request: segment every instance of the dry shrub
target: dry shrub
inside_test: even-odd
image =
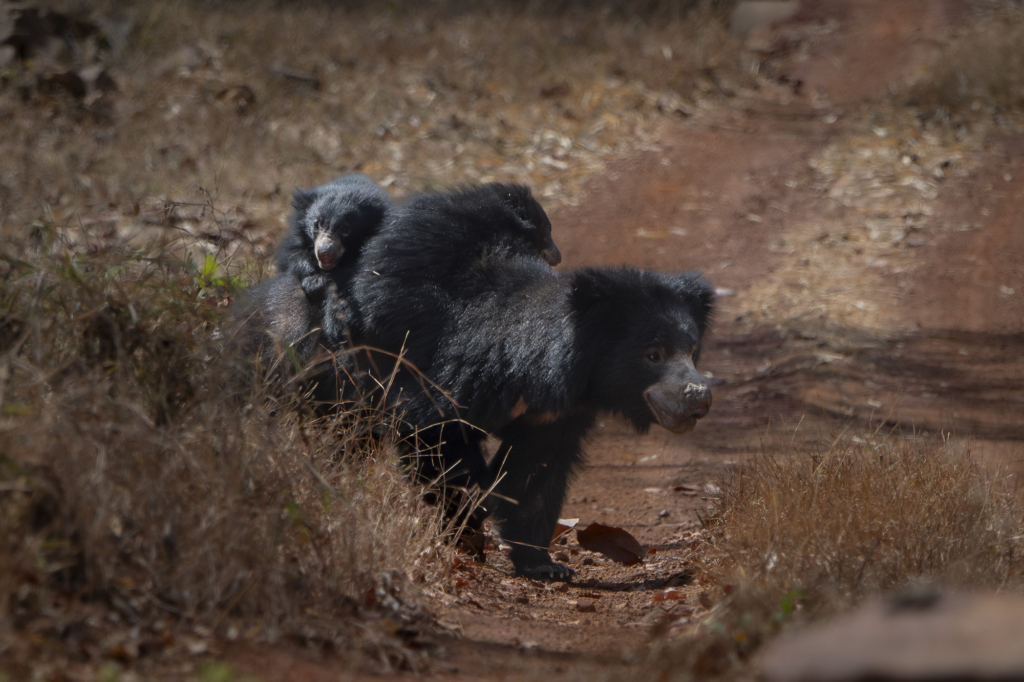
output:
[[[910,102],[920,106],[928,115],[942,118],[954,113],[973,111],[988,114],[1001,110],[1024,108],[1024,52],[1020,49],[1024,41],[1024,11],[1018,3],[990,2],[990,10],[954,35],[931,64],[926,75],[910,89]]]
[[[1016,476],[995,476],[972,460],[969,447],[951,442],[886,438],[870,440],[843,436],[825,451],[803,452],[787,448],[753,458],[723,486],[720,499],[705,521],[710,539],[697,553],[703,581],[709,585],[703,601],[718,602],[681,642],[671,642],[663,654],[672,669],[698,675],[734,672],[763,641],[791,621],[823,617],[861,602],[865,597],[927,584],[960,588],[1021,589],[1024,585],[1024,501]]]
[[[291,188],[318,185],[345,171],[361,170],[402,195],[459,182],[524,181],[552,203],[578,197],[580,183],[610,157],[657,144],[657,122],[695,113],[699,93],[718,94],[717,72],[733,70],[737,48],[710,2],[561,2],[553,8],[542,2],[284,3],[262,0],[242,3],[176,2],[46,2],[105,27],[93,50],[70,50],[50,67],[40,59],[11,63],[0,83],[0,116],[8,120],[8,134],[0,137],[0,156],[13,161],[0,168],[0,218],[23,223],[46,205],[56,223],[76,225],[79,214],[119,227],[159,231],[182,221],[157,220],[162,199],[196,201],[196,185],[206,186],[241,215],[243,228],[281,229]],[[38,90],[36,82],[47,71],[77,70],[95,63],[108,68],[117,87],[95,102]],[[107,33],[127,32],[117,41]]]
[[[315,418],[295,392],[257,379],[240,354],[223,311],[237,282],[208,263],[200,267],[171,253],[139,253],[123,247],[82,255],[45,240],[15,252],[11,245],[0,259],[0,410],[0,609],[0,630],[35,633],[46,639],[97,638],[87,604],[114,610],[116,621],[145,627],[162,618],[214,632],[270,640],[288,636],[386,655],[405,652],[392,632],[420,618],[416,582],[430,584],[439,548],[437,516],[426,512],[394,463],[392,436],[381,416],[365,405],[353,405],[334,416]]]

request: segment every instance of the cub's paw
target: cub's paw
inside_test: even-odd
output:
[[[302,278],[301,285],[304,293],[312,300],[322,300],[330,295],[335,286],[327,277],[319,274],[315,274]]]
[[[565,565],[553,562],[549,563],[517,568],[517,574],[534,580],[564,582],[571,582],[576,574],[574,570]]]

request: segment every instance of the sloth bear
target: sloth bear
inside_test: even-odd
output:
[[[655,422],[676,433],[687,433],[711,408],[711,391],[695,368],[713,307],[713,289],[696,273],[669,275],[628,268],[591,268],[556,274],[547,263],[558,260],[543,220],[544,230],[520,208],[508,209],[500,194],[488,196],[467,191],[416,200],[365,246],[353,284],[364,343],[411,358],[422,375],[399,367],[395,381],[407,426],[438,446],[441,470],[460,469],[464,482],[485,489],[497,480],[494,497],[485,502],[499,523],[502,538],[512,546],[511,558],[518,574],[541,579],[570,580],[574,571],[552,561],[547,551],[572,475],[582,460],[582,443],[601,412],[621,414],[641,433]],[[490,465],[483,460],[480,443],[488,431],[502,441]],[[438,425],[455,419],[475,427],[441,433]],[[378,370],[388,377],[394,368],[382,358]]]
[[[388,193],[363,174],[350,173],[313,189],[294,191],[292,204],[295,210],[289,220],[289,231],[280,243],[275,258],[279,275],[253,287],[235,307],[235,316],[243,316],[248,346],[254,352],[274,340],[290,347],[314,387],[314,398],[327,402],[340,401],[344,386],[352,386],[353,363],[345,347],[349,327],[354,323],[355,311],[349,300],[351,280],[363,245],[391,216],[395,208]]]
[[[433,353],[441,341],[436,335],[444,333],[438,325],[453,307],[476,295],[475,280],[491,269],[490,263],[511,259],[542,260],[549,266],[558,265],[561,255],[551,236],[551,222],[526,185],[491,183],[462,188],[446,193],[430,193],[416,196],[397,214],[393,225],[367,243],[353,287],[356,299],[367,303],[363,325],[377,347],[396,351],[401,348],[408,330],[416,330],[417,340],[405,348],[407,361],[422,368],[430,365]],[[382,278],[376,273],[378,263],[386,267]],[[392,287],[396,282],[406,282],[415,286]]]
[[[279,245],[275,258],[279,276],[294,275],[311,303],[321,309],[320,323],[328,344],[338,345],[343,342],[347,325],[345,297],[348,284],[362,246],[390,217],[394,210],[394,204],[389,194],[362,173],[349,173],[321,186],[307,190],[295,189],[292,204],[295,210],[289,220],[289,230]]]
[[[239,321],[246,351],[257,355],[264,369],[276,374],[283,372],[290,378],[297,376],[317,402],[331,407],[347,396],[352,398],[353,389],[360,385],[355,375],[355,360],[341,344],[331,341],[324,332],[324,304],[315,304],[303,290],[300,280],[292,273],[286,273],[264,281],[250,289],[234,306],[233,313]]]
[[[391,380],[391,395],[429,395],[441,402],[448,400],[411,368],[430,367],[440,340],[427,338],[426,332],[441,331],[433,326],[446,317],[457,300],[476,294],[459,279],[465,275],[487,269],[491,261],[521,258],[555,267],[562,257],[551,237],[551,222],[527,186],[515,184],[492,183],[459,188],[446,193],[427,193],[413,198],[397,213],[393,223],[367,244],[358,270],[368,278],[376,278],[373,263],[387,262],[390,275],[420,285],[395,291],[371,281],[363,289],[365,300],[356,290],[361,278],[357,277],[352,289],[362,317],[362,300],[369,302],[359,331],[353,333],[358,342],[393,353],[403,352],[404,368],[394,374],[394,358],[375,355],[374,366]],[[440,485],[447,514],[457,516],[469,512],[469,531],[478,530],[481,517],[466,507],[465,488],[487,488],[490,476],[479,445],[485,434],[467,434],[473,427],[434,415],[428,424],[422,420],[410,424],[406,434],[415,454],[414,472],[421,483]],[[405,344],[406,334],[409,329],[419,329],[417,343]]]

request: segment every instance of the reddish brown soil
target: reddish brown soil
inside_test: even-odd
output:
[[[665,129],[662,148],[622,163],[591,183],[586,205],[557,211],[552,217],[566,267],[625,263],[668,271],[702,269],[716,286],[736,293],[723,299],[702,367],[717,378],[714,410],[691,435],[676,436],[659,429],[640,437],[612,419],[602,425],[589,446],[589,463],[571,489],[563,516],[624,527],[655,551],[642,564],[627,569],[570,544],[565,549],[579,577],[576,585],[550,585],[512,578],[502,552],[491,550],[488,565],[468,565],[439,619],[452,631],[430,636],[445,652],[433,669],[445,676],[490,679],[628,674],[630,651],[645,645],[651,626],[667,616],[683,618],[699,608],[699,586],[690,585],[686,570],[687,536],[698,527],[697,513],[706,502],[705,486],[726,472],[729,464],[758,451],[764,438],[783,432],[811,441],[850,424],[974,436],[979,450],[999,457],[1024,457],[1024,236],[1024,139],[993,139],[978,171],[944,184],[927,243],[900,256],[916,267],[901,270],[901,318],[916,331],[898,337],[843,339],[846,362],[839,367],[814,362],[814,353],[830,340],[744,326],[735,320],[735,303],[751,285],[774,276],[779,260],[771,241],[802,218],[837,212],[832,200],[809,182],[808,158],[843,132],[843,111],[869,106],[921,64],[939,30],[964,17],[963,3],[920,0],[808,1],[790,25],[834,22],[834,30],[818,37],[805,57],[781,63],[780,74],[804,84],[795,97],[766,93],[739,96],[713,116]],[[269,658],[254,651],[236,651],[237,670],[268,680],[339,679],[345,664],[299,652]],[[665,589],[677,586],[683,599],[660,601]]]

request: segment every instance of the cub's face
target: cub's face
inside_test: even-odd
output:
[[[531,198],[519,211],[524,222],[532,227],[527,237],[542,259],[549,265],[553,267],[558,265],[561,261],[561,253],[552,238],[551,233],[552,226],[546,214],[538,202]]]
[[[320,270],[328,271],[334,268],[347,250],[357,248],[384,218],[384,207],[369,203],[354,201],[349,197],[329,193],[320,197],[311,204],[303,220],[304,230],[312,246]]]
[[[312,244],[317,263],[321,270],[329,271],[336,265],[338,260],[344,252],[344,246],[349,230],[344,217],[332,213],[327,206],[320,204],[314,204],[306,218],[306,233]]]

